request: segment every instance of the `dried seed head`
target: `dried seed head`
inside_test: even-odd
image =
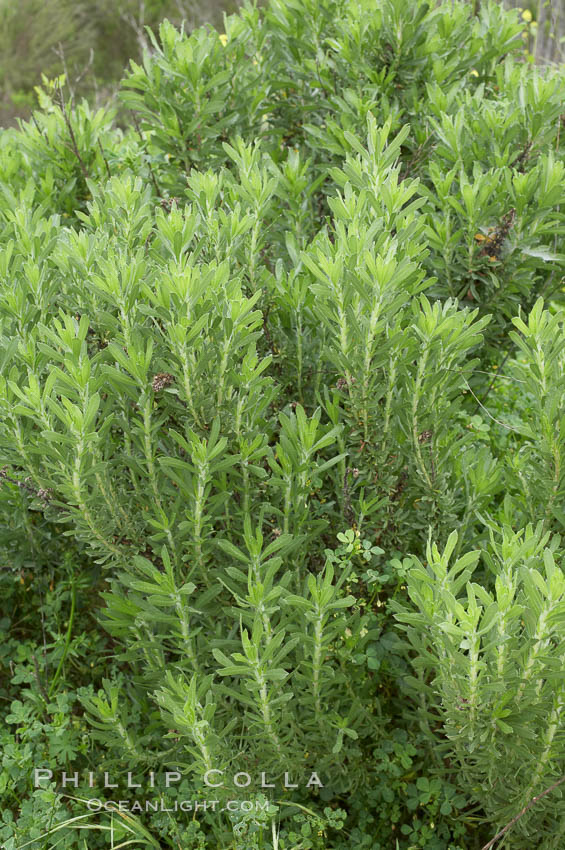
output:
[[[49,501],[52,497],[52,490],[50,489],[40,488],[37,492],[37,497],[45,502]]]
[[[352,376],[349,382],[346,378],[339,378],[337,381],[336,385],[336,389],[340,390],[346,388],[349,384],[354,385],[356,382],[356,378]]]
[[[514,224],[516,217],[516,212],[515,208],[511,208],[503,217],[497,227],[490,231],[488,236],[482,242],[482,247],[479,253],[484,256],[488,256],[492,260],[499,260],[503,244]]]
[[[418,442],[421,444],[426,443],[431,439],[433,435],[433,431],[426,430],[421,433],[418,438]]]
[[[152,381],[152,388],[155,393],[169,386],[174,382],[174,378],[171,374],[167,373],[159,373],[155,375]]]
[[[165,211],[170,212],[174,203],[178,204],[179,199],[175,197],[168,198],[163,198],[159,201],[160,205]]]

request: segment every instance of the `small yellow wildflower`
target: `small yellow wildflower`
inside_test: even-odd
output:
[[[479,77],[479,74],[477,70],[476,69],[472,69],[470,72],[471,77],[472,76]]]
[[[521,18],[529,24],[532,20],[532,14],[530,10],[529,9],[525,9],[522,13]]]
[[[224,33],[219,35],[219,38],[223,46],[226,46],[228,39],[228,38],[227,34]]]

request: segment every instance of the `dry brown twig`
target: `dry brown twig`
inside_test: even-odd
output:
[[[516,822],[537,802],[556,788],[565,782],[565,776],[535,797],[499,832],[485,845],[480,850],[491,850],[496,842],[505,835]]]
[[[73,151],[79,163],[82,172],[85,179],[89,179],[90,176],[80,153],[74,131],[69,117],[67,113],[62,86],[58,82],[57,87],[62,115],[70,136],[71,144],[67,146]]]

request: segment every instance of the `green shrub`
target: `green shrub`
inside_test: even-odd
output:
[[[299,773],[300,788],[247,793],[272,807],[261,814],[130,815],[116,836],[150,846],[343,848],[475,850],[555,778],[559,763],[559,619],[540,637],[536,612],[548,593],[559,612],[561,569],[540,552],[563,525],[563,315],[560,310],[564,257],[559,250],[565,190],[559,117],[565,86],[562,70],[542,75],[512,60],[521,29],[517,16],[489,3],[474,17],[469,7],[390,0],[369,16],[370,3],[326,0],[272,1],[263,13],[249,3],[227,20],[225,37],[205,28],[186,35],[165,21],[141,65],[133,62],[121,92],[133,124],[118,130],[112,112],[71,103],[58,81],[44,81],[39,113],[0,140],[0,473],[7,597],[6,631],[43,604],[18,589],[18,580],[46,594],[45,579],[64,555],[69,565],[67,631],[57,625],[52,657],[24,659],[27,708],[11,676],[6,687],[10,747],[33,728],[38,741],[5,776],[10,801],[1,834],[10,850],[61,824],[68,846],[82,847],[71,818],[88,817],[95,846],[102,846],[113,814],[84,815],[85,783],[68,795],[55,783],[36,793],[30,783],[30,765],[137,773],[178,767],[184,778],[169,797],[204,800],[206,770],[263,772],[281,782],[286,771]],[[509,636],[512,661],[497,667],[498,649],[469,637],[485,610],[486,626],[501,628],[504,580],[520,600]],[[562,822],[558,790],[507,835],[543,835],[538,846],[556,847]],[[77,634],[77,589],[84,570],[98,626]],[[53,695],[66,683],[61,749],[52,748]],[[463,604],[458,596],[482,550],[487,564]],[[90,671],[81,646],[112,654],[105,670]],[[36,657],[44,634],[30,623],[22,636]],[[461,698],[469,700],[475,726],[458,725]],[[512,751],[503,739],[514,720],[523,742]],[[404,611],[411,641],[403,641],[393,615]],[[534,736],[542,712],[555,712],[542,737]],[[479,759],[468,750],[479,730],[485,737]],[[92,752],[74,741],[88,724]],[[303,787],[315,771],[324,785]],[[448,554],[460,565],[448,573]]]
[[[489,574],[487,581],[471,581],[481,552],[469,552],[450,565],[449,561],[458,539],[454,531],[441,554],[436,546],[428,547],[425,566],[416,558],[407,578],[408,592],[418,612],[397,614],[408,630],[418,677],[414,681],[416,693],[425,700],[424,721],[431,731],[430,723],[440,720],[443,733],[438,745],[458,767],[465,785],[479,798],[492,823],[502,826],[529,805],[533,797],[562,778],[564,692],[562,676],[565,576],[554,556],[562,557],[557,537],[549,544],[549,535],[530,526],[515,534],[506,528],[483,554]],[[561,847],[565,826],[562,792],[557,789],[517,821],[516,833],[546,848]]]

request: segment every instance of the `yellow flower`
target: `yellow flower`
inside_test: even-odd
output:
[[[470,72],[470,75],[477,77],[480,75],[476,69],[472,69]]]
[[[228,38],[227,34],[224,33],[219,35],[219,38],[223,46],[226,46],[228,39]]]
[[[532,14],[530,10],[529,9],[525,9],[522,13],[521,17],[524,21],[528,22],[528,23],[532,21]]]

